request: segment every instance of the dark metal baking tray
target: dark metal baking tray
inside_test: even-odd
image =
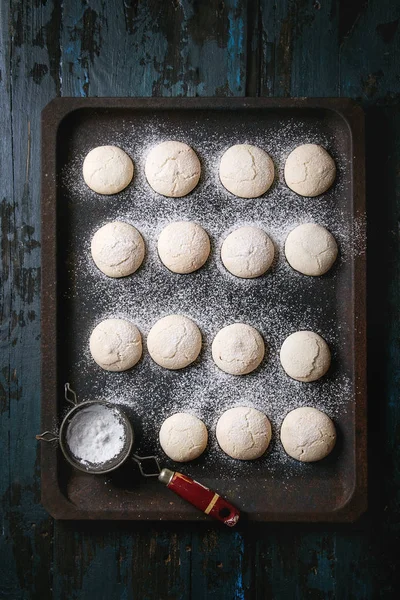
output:
[[[69,201],[70,190],[61,177],[66,165],[95,146],[110,143],[118,130],[146,131],[155,120],[160,125],[165,139],[173,139],[177,130],[197,148],[211,136],[251,142],[262,135],[269,139],[279,137],[279,128],[287,122],[318,128],[346,176],[328,192],[347,222],[356,224],[358,241],[362,243],[365,235],[364,150],[364,122],[362,110],[352,101],[344,99],[290,99],[204,98],[176,99],[65,98],[52,101],[42,112],[42,429],[54,431],[66,409],[62,385],[70,380],[81,399],[93,399],[106,380],[97,370],[79,371],[79,354],[97,310],[89,280],[78,284],[88,293],[85,301],[70,292],[80,279],[73,244],[103,219],[112,205],[88,201],[80,204]],[[241,508],[251,521],[352,521],[366,509],[366,368],[365,251],[352,252],[314,289],[299,279],[289,304],[302,302],[317,307],[326,302],[327,311],[320,318],[319,326],[323,331],[324,319],[335,320],[343,342],[334,350],[333,379],[344,370],[350,383],[349,392],[335,421],[339,432],[338,446],[331,456],[310,468],[294,461],[269,471],[267,462],[237,468],[229,463],[207,462],[207,458],[181,466],[181,470],[214,488]],[[71,470],[55,445],[41,444],[42,503],[56,519],[200,520],[207,518],[156,482],[140,480],[132,468],[124,468],[111,477],[93,476]],[[161,452],[155,445],[155,437],[146,445],[139,428],[138,442],[141,450]],[[168,403],[169,381],[166,376],[159,381]],[[172,289],[175,283],[164,279],[162,294]],[[279,444],[276,424],[273,444]],[[229,296],[235,314],[235,296]],[[196,192],[201,197],[202,180]],[[185,219],[184,204],[180,204],[182,215]],[[199,152],[205,170],[207,165]]]

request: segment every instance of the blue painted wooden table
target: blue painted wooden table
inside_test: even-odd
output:
[[[394,598],[399,596],[400,490],[400,406],[398,389],[400,365],[398,306],[400,277],[399,235],[400,147],[399,3],[389,0],[244,0],[190,0],[92,0],[1,0],[0,5],[0,149],[1,256],[0,483],[0,599],[34,599],[216,599],[357,599]],[[54,96],[347,96],[359,99],[367,111],[368,284],[369,398],[370,473],[369,512],[355,524],[338,526],[278,524],[253,526],[232,531],[211,524],[55,523],[40,506],[39,450],[34,437],[40,428],[40,233],[39,118],[42,109]]]

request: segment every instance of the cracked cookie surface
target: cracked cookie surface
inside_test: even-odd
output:
[[[237,277],[246,278],[255,278],[261,276],[271,267],[274,257],[274,247],[273,243],[269,237],[262,229],[252,226],[244,226],[235,230],[227,236],[222,245],[221,252],[221,259],[227,270]]]
[[[287,260],[292,268],[303,274],[310,276],[320,276],[326,273],[333,266],[338,254],[338,248],[335,239],[331,233],[322,226],[314,223],[307,223],[298,226],[290,232],[285,242],[285,253]]]
[[[140,360],[142,353],[142,342],[141,335],[137,327],[132,323],[123,319],[106,319],[97,325],[91,334],[89,344],[92,357],[99,366],[108,371],[123,371],[132,367]]]
[[[294,149],[289,155],[286,161],[284,171],[284,176],[287,186],[298,194],[307,197],[315,197],[325,192],[330,188],[334,181],[336,176],[336,166],[334,160],[330,155],[322,146],[315,144],[303,144]]]
[[[274,180],[275,173],[273,161],[265,151],[258,147],[246,144],[239,144],[231,147],[224,153],[220,161],[219,174],[221,182],[226,189],[233,194],[239,197],[246,198],[255,198],[260,196],[266,192],[270,187]]]
[[[202,340],[200,331],[196,324],[190,319],[181,315],[168,315],[155,323],[148,334],[147,341],[147,346],[151,357],[156,363],[165,368],[175,370],[184,368],[193,362],[199,355],[201,348]]]
[[[328,371],[331,360],[331,356],[329,348],[325,340],[317,334],[311,331],[298,331],[287,337],[283,343],[280,352],[280,360],[283,368],[290,377],[301,382],[312,382],[322,377]]]
[[[128,276],[136,271],[142,263],[145,253],[145,246],[142,236],[136,228],[125,222],[113,222],[107,224],[96,231],[91,243],[91,251],[93,259],[97,267],[107,276],[116,278]]]
[[[214,338],[212,345],[212,356],[215,363],[221,370],[233,375],[244,375],[250,373],[258,367],[264,358],[265,350],[264,340],[258,331],[253,327],[249,325],[241,323],[235,323],[221,329]]]
[[[201,167],[199,159],[193,149],[185,143],[170,140],[161,143],[154,147],[150,152],[147,157],[145,165],[145,175],[150,186],[157,192],[167,197],[182,197],[190,193],[196,186],[200,180]]]
[[[287,454],[292,457],[302,462],[312,462],[320,460],[326,457],[332,450],[336,442],[336,432],[335,427],[331,419],[324,413],[312,407],[300,407],[287,414],[282,424],[280,435],[282,444]]]
[[[272,432],[270,423],[268,419],[262,412],[250,407],[235,407],[224,412],[218,421],[216,428],[216,436],[219,445],[224,452],[233,458],[241,460],[253,460],[258,458],[265,453],[270,443]]]
[[[168,224],[162,231],[158,239],[158,252],[160,259],[165,266],[173,272],[181,274],[187,274],[195,271],[201,267],[206,261],[210,253],[210,241],[208,236],[204,229],[196,223],[189,221],[179,221]]]
[[[185,462],[193,460],[201,455],[204,451],[207,445],[208,439],[208,433],[205,424],[197,417],[189,413],[175,413],[164,421],[160,429],[159,436],[160,445],[167,456],[173,460],[179,462]]]
[[[93,149],[86,155],[83,165],[83,177],[85,182],[91,189],[100,194],[105,195],[110,195],[118,193],[128,186],[133,177],[134,171],[133,163],[129,156],[121,149],[115,146],[100,146]]]

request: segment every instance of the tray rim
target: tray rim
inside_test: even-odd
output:
[[[215,97],[189,98],[185,97],[173,98],[138,97],[134,98],[90,98],[58,97],[49,102],[41,113],[41,218],[42,232],[41,263],[42,267],[41,294],[41,421],[42,431],[53,428],[54,422],[58,422],[57,404],[54,400],[61,391],[57,381],[57,282],[56,259],[57,246],[56,227],[56,208],[57,186],[56,153],[57,132],[63,120],[76,111],[83,109],[153,109],[202,110],[233,109],[323,109],[335,112],[345,121],[351,133],[353,166],[352,192],[353,198],[353,216],[363,216],[358,232],[366,239],[365,182],[365,147],[364,112],[357,102],[349,98],[254,98],[244,97],[222,98]],[[354,330],[355,440],[354,452],[355,478],[354,485],[345,503],[333,511],[311,513],[250,513],[251,522],[353,522],[367,510],[367,430],[366,327],[366,252],[353,256],[353,298]],[[62,492],[58,483],[57,466],[58,458],[50,444],[41,444],[41,503],[54,519],[95,520],[208,521],[207,517],[199,512],[195,515],[177,512],[173,517],[163,518],[159,511],[151,510],[132,515],[129,511],[83,510],[74,505]]]

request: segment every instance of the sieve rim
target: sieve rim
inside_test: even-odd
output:
[[[68,411],[61,423],[59,430],[59,446],[65,458],[69,464],[79,471],[95,475],[107,474],[119,468],[129,457],[132,451],[134,440],[134,433],[133,428],[125,412],[119,407],[109,402],[100,400],[90,400],[81,402]],[[110,467],[103,469],[88,467],[74,457],[66,441],[66,433],[71,420],[79,411],[91,405],[99,405],[118,413],[124,428],[127,441],[126,449],[121,454],[121,458],[114,464]],[[117,459],[112,459],[106,462],[112,462]]]

